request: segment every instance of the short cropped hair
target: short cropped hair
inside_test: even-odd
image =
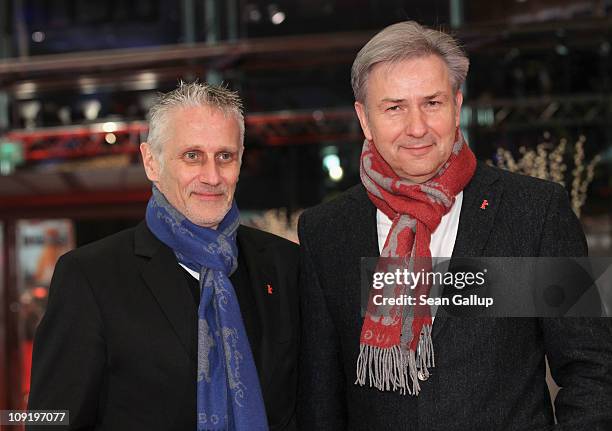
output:
[[[239,125],[241,146],[243,145],[245,128],[242,102],[237,92],[232,91],[225,87],[196,82],[186,83],[181,80],[177,88],[167,93],[161,94],[155,104],[149,109],[149,129],[147,141],[156,157],[160,156],[165,139],[166,127],[168,123],[168,114],[176,109],[192,107],[212,107],[220,110],[225,114],[234,116]]]
[[[365,102],[367,82],[370,71],[377,64],[384,62],[396,63],[411,58],[423,57],[433,54],[439,56],[448,66],[451,83],[454,92],[458,91],[465,81],[469,67],[469,60],[465,52],[456,40],[450,35],[440,31],[427,28],[413,21],[405,21],[388,26],[373,37],[359,52],[352,66],[351,75],[351,83],[356,101]]]

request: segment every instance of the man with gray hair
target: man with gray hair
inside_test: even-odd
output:
[[[69,410],[69,429],[122,430],[295,430],[296,370],[298,326],[297,282],[298,246],[282,238],[240,225],[234,194],[241,167],[244,133],[243,106],[237,94],[223,87],[181,82],[178,88],[162,96],[150,111],[149,138],[140,147],[146,175],[154,183],[144,222],[132,228],[66,254],[59,260],[51,283],[48,308],[35,336],[29,409]]]
[[[472,319],[452,317],[441,307],[435,310],[420,302],[388,306],[375,301],[372,290],[364,317],[361,313],[361,258],[378,256],[414,262],[414,271],[431,269],[432,257],[527,256],[586,256],[587,250],[584,235],[563,188],[556,184],[514,174],[478,163],[460,131],[461,90],[470,64],[466,55],[451,35],[410,22],[402,22],[383,29],[360,50],[353,64],[351,80],[355,97],[355,109],[365,136],[360,165],[361,182],[334,200],[305,211],[298,222],[301,251],[300,300],[302,321],[298,421],[304,430],[549,430],[555,423],[545,379],[545,354],[556,382],[562,387],[555,401],[557,421],[571,429],[612,429],[612,329],[606,319],[571,319],[523,318]],[[429,297],[430,285],[416,283],[413,298]]]

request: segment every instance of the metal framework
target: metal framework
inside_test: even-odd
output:
[[[104,124],[93,124],[88,126],[42,129],[34,131],[13,131],[7,134],[7,139],[22,142],[24,151],[24,158],[26,162],[36,162],[54,159],[68,159],[118,154],[136,154],[139,150],[139,146],[147,132],[147,124],[140,122],[133,123],[114,123],[114,128],[104,131]]]
[[[69,159],[124,154],[138,154],[140,143],[145,140],[148,129],[146,122],[133,122],[129,123],[97,123],[86,126],[39,129],[34,131],[20,130],[13,131],[7,134],[7,139],[22,142],[24,149],[24,158],[26,162],[31,163],[54,159]],[[324,110],[304,112],[280,112],[261,114],[253,114],[246,117],[245,122],[249,139],[259,144],[273,146],[315,143],[329,141],[353,141],[361,139],[361,132],[352,108]]]
[[[612,120],[612,97],[607,95],[566,96],[478,101],[464,105],[462,122],[464,126],[488,129],[520,130],[580,126],[608,126]],[[124,154],[138,154],[139,144],[145,140],[148,128],[145,122],[112,123],[112,129],[104,130],[107,123],[90,124],[86,126],[39,129],[34,131],[18,130],[10,132],[6,137],[23,143],[26,162],[33,163],[53,159],[69,159]],[[248,139],[257,144],[275,146],[322,143],[327,142],[356,142],[362,139],[361,129],[351,106],[346,108],[309,111],[286,111],[248,115],[245,119]],[[107,137],[110,132],[113,136],[109,144]]]

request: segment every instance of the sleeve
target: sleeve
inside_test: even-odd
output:
[[[28,410],[68,410],[70,427],[51,427],[35,426],[27,429],[38,431],[44,429],[80,430],[93,429],[95,425],[106,354],[101,314],[88,281],[82,272],[81,267],[75,258],[70,254],[64,256],[58,261],[51,283],[47,308],[44,316],[36,332],[33,353],[31,387],[28,405]]]
[[[339,431],[346,429],[346,406],[345,381],[341,359],[340,345],[334,324],[328,311],[325,298],[320,284],[317,269],[313,262],[310,250],[305,218],[301,216],[298,228],[300,240],[300,303],[302,324],[299,366],[298,421],[300,430]]]
[[[561,388],[555,400],[555,412],[560,429],[573,429],[608,430],[612,429],[612,321],[608,318],[585,318],[570,317],[566,318],[540,318],[547,356],[553,379]],[[587,247],[583,231],[577,218],[571,209],[566,191],[559,187],[555,187],[545,222],[540,251],[540,256],[557,256],[578,257],[587,255]]]

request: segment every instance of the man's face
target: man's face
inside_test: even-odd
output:
[[[194,224],[215,229],[230,209],[239,176],[242,146],[238,121],[233,115],[226,115],[219,109],[208,107],[177,108],[169,113],[164,142],[159,160],[151,151],[150,144],[144,143],[140,146],[147,177],[152,181],[175,208]]]
[[[381,155],[398,176],[419,183],[426,181],[434,176],[443,163],[450,157],[459,124],[462,95],[460,91],[453,95],[448,68],[444,62],[436,54],[423,57],[408,59],[395,63],[381,63],[374,66],[370,72],[367,83],[365,104],[355,101],[355,106],[365,137],[374,144]]]

